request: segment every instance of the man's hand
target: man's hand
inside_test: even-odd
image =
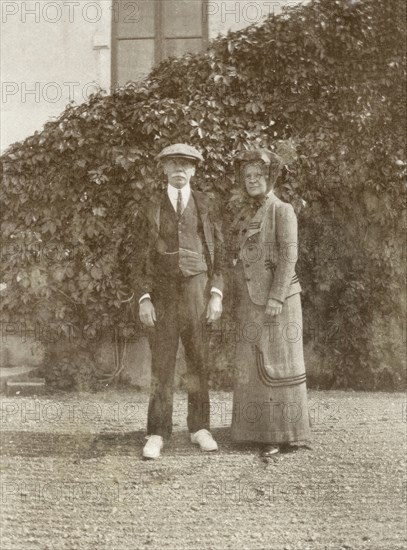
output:
[[[139,317],[142,324],[148,327],[154,327],[156,319],[155,309],[150,299],[146,298],[147,299],[143,299],[139,305]]]
[[[206,318],[209,323],[216,321],[221,317],[222,311],[222,297],[218,294],[213,292],[210,299],[208,304]]]
[[[265,314],[269,316],[274,316],[279,315],[282,311],[283,304],[279,301],[272,298],[268,300],[266,307]]]

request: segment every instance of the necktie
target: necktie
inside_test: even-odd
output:
[[[182,214],[183,210],[183,206],[182,195],[181,190],[178,190],[177,207],[177,214],[178,218],[180,218]]]

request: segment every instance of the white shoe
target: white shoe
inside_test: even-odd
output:
[[[191,435],[191,443],[199,445],[202,451],[207,452],[218,451],[218,446],[216,442],[209,431],[205,429],[202,429],[192,434]]]
[[[280,450],[279,446],[275,445],[269,445],[265,446],[261,454],[262,454],[262,456],[267,458],[280,452]]]
[[[163,446],[163,437],[156,435],[152,435],[147,438],[148,440],[143,449],[143,458],[150,459],[154,459],[159,458],[161,450]]]

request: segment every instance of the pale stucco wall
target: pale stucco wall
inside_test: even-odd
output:
[[[110,87],[111,0],[50,1],[46,0],[2,0],[1,5],[1,115],[1,150],[4,151],[9,144],[29,136],[36,130],[40,130],[45,122],[58,115],[71,100],[81,104],[95,88],[95,84],[106,89]]]

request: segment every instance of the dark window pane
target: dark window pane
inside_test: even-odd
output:
[[[202,36],[202,0],[164,0],[163,5],[164,38],[173,37],[177,37]]]
[[[154,37],[155,33],[154,8],[155,4],[155,0],[116,0],[113,17],[116,24],[117,32],[117,38],[141,38]]]
[[[192,53],[197,53],[202,50],[202,39],[198,38],[199,39],[166,39],[164,46],[164,54],[166,57],[173,56],[180,56],[187,52]]]
[[[126,40],[118,41],[117,48],[117,55],[118,63],[117,72],[118,84],[121,85],[125,84],[129,81],[136,81],[141,79],[147,75],[153,67],[154,61],[154,39],[141,39],[139,40]]]

